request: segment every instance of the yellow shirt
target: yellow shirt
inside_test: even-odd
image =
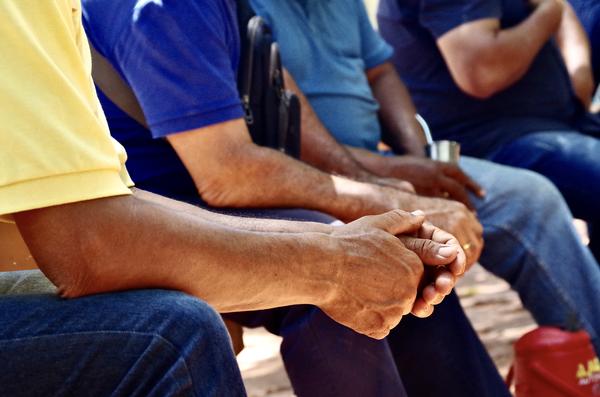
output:
[[[0,215],[61,204],[111,196],[130,194],[131,181],[124,166],[126,155],[124,149],[111,137],[91,79],[91,60],[88,44],[81,23],[81,8],[79,0],[0,0]]]

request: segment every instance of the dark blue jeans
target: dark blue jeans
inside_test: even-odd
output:
[[[488,158],[494,162],[532,170],[545,176],[553,182],[565,198],[574,216],[586,220],[590,228],[590,248],[598,261],[600,257],[600,139],[581,134],[575,131],[557,131],[555,132],[540,132],[528,134],[505,145]]]
[[[245,392],[227,332],[218,314],[202,301],[178,292],[156,290],[109,294],[65,301],[52,294],[20,295],[0,295],[0,396],[156,396],[244,396]]]
[[[378,341],[359,334],[333,321],[320,310],[312,306],[297,306],[266,311],[232,314],[232,318],[248,326],[264,326],[271,332],[282,336],[281,354],[295,393],[300,397],[318,396],[323,397],[401,397],[405,396],[426,397],[433,396],[466,397],[510,396],[493,363],[465,315],[454,293],[436,308],[433,316],[425,320],[406,316],[385,340]]]

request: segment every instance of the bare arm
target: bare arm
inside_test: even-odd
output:
[[[306,97],[288,72],[284,69],[284,74],[286,87],[295,93],[299,98],[301,103],[302,129],[302,160],[325,172],[342,175],[351,179],[363,182],[386,186],[409,192],[414,192],[414,188],[407,182],[394,178],[383,178],[368,170],[358,161],[354,157],[346,147],[338,142],[330,133],[320,120]]]
[[[58,287],[63,296],[72,297],[102,292],[156,287],[180,290],[202,298],[221,311],[240,310],[263,306],[267,307],[299,301],[318,299],[326,288],[308,280],[312,275],[301,275],[306,271],[317,277],[329,278],[327,273],[336,267],[334,256],[327,256],[333,262],[319,261],[318,255],[328,249],[317,237],[320,233],[300,235],[296,234],[250,232],[236,229],[219,223],[206,221],[202,210],[196,209],[196,214],[174,210],[170,206],[171,200],[161,203],[140,194],[129,196],[95,200],[53,207],[16,214],[15,219],[23,237],[40,267]],[[249,272],[250,266],[255,266],[258,272]]]
[[[383,191],[381,186],[359,182],[325,173],[272,149],[258,146],[252,143],[244,121],[239,119],[187,132],[170,135],[168,139],[192,176],[200,194],[207,203],[216,207],[280,207],[305,208],[325,212],[345,221],[350,221],[365,215],[384,212],[396,208],[397,200],[392,203],[389,199],[389,191]],[[407,193],[398,192],[399,197]]]
[[[97,293],[143,288],[162,288],[180,290],[203,299],[220,311],[254,310],[294,304],[315,304],[327,312],[333,319],[358,331],[377,338],[384,337],[411,309],[418,315],[426,315],[432,310],[428,302],[436,303],[453,285],[452,274],[439,289],[434,279],[436,291],[429,291],[429,299],[416,297],[419,280],[424,275],[420,256],[431,265],[448,265],[454,276],[464,272],[464,255],[451,236],[435,238],[436,231],[428,236],[421,236],[427,229],[421,230],[424,218],[397,211],[376,217],[365,218],[349,225],[331,229],[329,233],[311,231],[310,224],[305,224],[306,233],[252,232],[231,228],[220,223],[207,221],[202,209],[181,211],[180,205],[168,199],[154,200],[151,196],[137,192],[133,195],[68,204],[14,214],[19,229],[42,271],[57,285],[62,296],[69,298]],[[415,234],[428,241],[424,244],[404,238],[404,244],[394,236]]]
[[[397,153],[403,153],[424,157],[425,139],[421,128],[415,118],[416,110],[408,91],[390,61],[367,70],[367,76],[374,96],[380,106],[379,114],[384,133],[383,141]]]
[[[134,189],[136,196],[143,199],[160,205],[169,207],[170,210],[201,218],[209,222],[220,224],[237,229],[258,232],[270,232],[301,233],[307,230],[323,233],[331,233],[331,226],[323,223],[291,221],[286,220],[262,219],[227,215],[205,210],[198,211],[199,207],[186,203],[172,200],[156,194],[138,189]]]
[[[563,9],[561,0],[542,0],[529,17],[517,26],[507,29],[501,29],[499,19],[484,19],[466,23],[449,31],[438,39],[437,44],[457,85],[467,94],[480,98],[487,98],[507,88],[520,79],[526,72],[542,47],[557,31],[561,21]]]
[[[591,63],[591,50],[589,40],[585,31],[571,5],[565,1],[562,22],[556,36],[556,39],[570,76],[574,91],[578,98],[587,110],[590,107],[595,88]]]

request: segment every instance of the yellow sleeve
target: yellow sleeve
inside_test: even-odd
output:
[[[81,23],[81,8],[78,0],[7,0],[0,3],[0,215],[38,208],[104,197],[129,194],[132,183],[125,168],[126,155],[123,147],[111,137],[91,79],[91,63],[89,49]]]

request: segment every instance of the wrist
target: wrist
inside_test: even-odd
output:
[[[339,219],[345,222],[350,222],[366,215],[376,213],[376,208],[379,201],[379,192],[381,187],[372,183],[361,182],[334,176],[333,179],[335,191],[335,197],[332,201],[328,201],[326,205],[332,205],[332,211],[325,211],[331,213]]]
[[[293,277],[296,281],[295,284],[298,289],[297,293],[303,297],[301,301],[312,305],[319,306],[328,301],[338,285],[338,275],[343,264],[345,255],[344,251],[337,240],[332,233],[327,234],[321,233],[304,233],[301,238],[301,248],[299,254],[300,262],[297,267],[297,274]]]

